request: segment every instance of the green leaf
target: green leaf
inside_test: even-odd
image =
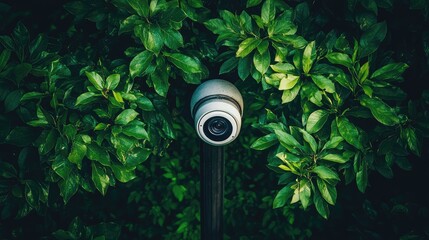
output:
[[[147,50],[143,51],[138,54],[131,60],[129,68],[130,73],[132,78],[139,76],[143,76],[143,73],[148,67],[152,61],[154,54],[151,52]]]
[[[19,106],[20,102],[21,99],[23,95],[21,90],[14,90],[7,95],[4,101],[4,106],[5,106],[4,110],[5,112],[9,112],[14,110]]]
[[[281,145],[288,149],[292,148],[296,148],[301,149],[302,147],[300,143],[290,134],[280,130],[274,130],[275,133]]]
[[[92,180],[96,188],[103,196],[106,195],[110,180],[109,176],[106,173],[104,167],[100,166],[95,162],[93,162],[91,163],[92,171]]]
[[[328,180],[326,181],[333,180],[340,181],[340,179],[337,173],[337,172],[334,171],[327,167],[323,166],[319,165],[321,166],[317,166],[311,170],[312,172],[317,174],[318,177],[324,180]]]
[[[293,75],[291,74],[287,74],[287,76],[282,78],[280,81],[280,83],[278,89],[281,90],[289,90],[294,88],[300,79],[300,76]]]
[[[395,110],[385,103],[380,99],[375,97],[372,98],[366,95],[361,95],[359,99],[361,105],[367,108],[369,108],[372,114],[376,119],[376,120],[385,125],[389,126],[393,126],[398,124],[402,121],[401,120],[396,113]]]
[[[40,152],[41,155],[45,155],[51,151],[54,147],[57,141],[58,137],[58,133],[56,129],[52,128],[49,132],[44,143],[39,146]]]
[[[75,195],[78,190],[79,186],[80,178],[79,180],[79,175],[72,173],[74,174],[69,174],[67,178],[62,179],[58,184],[58,185],[60,189],[60,193],[63,198],[65,204],[69,201],[71,197]]]
[[[304,139],[310,146],[314,154],[315,153],[317,152],[318,145],[314,137],[304,130],[303,129],[299,129],[302,134]]]
[[[334,154],[325,154],[327,155],[322,155],[321,158],[323,160],[339,163],[345,163],[350,159],[343,156],[344,155]]]
[[[176,30],[170,29],[166,29],[168,30],[161,29],[163,30],[164,40],[164,44],[169,48],[173,50],[175,50],[181,47],[183,47],[184,41],[182,36],[180,32]]]
[[[359,71],[358,76],[359,82],[362,83],[368,78],[369,72],[369,62],[366,62],[366,63],[362,65]]]
[[[11,54],[11,51],[7,49],[4,49],[0,55],[0,72],[1,72],[8,62]]]
[[[97,161],[104,166],[109,166],[111,165],[110,156],[108,152],[103,148],[99,146],[95,143],[93,143],[87,146],[86,156],[91,160],[96,161]]]
[[[135,119],[138,115],[139,113],[137,112],[133,109],[125,109],[117,116],[115,120],[115,124],[124,125],[128,124],[130,122]]]
[[[277,137],[277,135],[273,133],[272,133],[265,136],[258,138],[250,147],[256,150],[264,150],[274,145],[278,142]]]
[[[407,64],[403,63],[392,63],[384,66],[379,69],[378,69],[371,75],[371,79],[376,80],[390,81],[401,80],[403,79],[401,75],[403,74],[405,70],[409,67]]]
[[[87,92],[78,96],[78,97],[75,104],[76,106],[81,105],[85,105],[92,102],[97,100],[102,95],[97,93],[91,92]]]
[[[168,59],[173,64],[184,72],[187,73],[198,73],[202,72],[202,68],[201,63],[197,58],[193,58],[180,53],[164,53],[164,54]]]
[[[225,61],[221,66],[219,72],[219,74],[222,74],[227,73],[231,71],[235,68],[237,67],[238,61],[239,59],[232,57]]]
[[[164,41],[160,27],[157,25],[150,25],[152,26],[148,28],[144,28],[142,31],[142,35],[140,37],[141,40],[146,49],[157,54],[159,53],[164,43]]]
[[[292,184],[288,184],[279,191],[273,201],[273,208],[278,208],[283,207],[292,196],[294,191],[291,187]]]
[[[135,137],[133,138],[140,139],[144,139],[148,140],[149,139],[148,134],[145,129],[143,123],[139,121],[132,121],[132,122],[126,125],[122,128],[122,133],[128,136]]]
[[[136,11],[138,15],[144,17],[148,17],[149,15],[149,7],[148,0],[127,0],[128,4]]]
[[[247,0],[246,7],[247,8],[248,8],[259,5],[260,4],[262,0]]]
[[[253,58],[253,62],[256,69],[258,71],[262,74],[265,74],[268,69],[270,65],[271,60],[270,57],[270,53],[267,49],[267,51],[265,51],[261,54],[258,52],[255,53]]]
[[[284,90],[282,96],[282,103],[288,103],[294,100],[298,94],[301,88],[301,82],[299,81],[292,89],[288,90]]]
[[[130,152],[126,158],[125,165],[128,167],[134,167],[142,163],[147,160],[151,153],[151,150],[146,148],[142,148],[136,147],[138,148],[135,148]]]
[[[337,147],[344,139],[342,137],[338,136],[335,136],[333,137],[326,142],[322,149],[322,150],[329,149],[333,149]]]
[[[311,134],[311,133],[315,133],[319,131],[323,127],[327,120],[329,116],[329,112],[325,110],[320,109],[311,113],[308,118],[306,126],[306,131]]]
[[[106,89],[110,90],[114,90],[118,85],[120,81],[120,75],[118,74],[111,74],[113,75],[109,75],[106,80]]]
[[[25,183],[25,198],[27,202],[30,206],[34,208],[38,208],[40,205],[39,201],[40,197],[40,190],[41,190],[38,184],[32,180],[30,180]]]
[[[353,66],[351,58],[350,59],[349,55],[342,53],[334,52],[326,55],[326,57],[330,63],[342,65],[348,68],[352,68]]]
[[[17,171],[13,165],[9,163],[1,161],[0,162],[0,176],[3,178],[14,178],[18,176]]]
[[[386,35],[387,31],[387,26],[385,22],[381,22],[373,25],[368,28],[367,29],[363,34],[360,39],[359,44],[359,54],[360,58],[363,58],[376,51],[381,42],[383,41]]]
[[[328,78],[324,76],[320,75],[311,75],[311,77],[313,81],[320,89],[325,91],[329,93],[334,93],[335,91],[335,86],[333,82]]]
[[[358,130],[354,124],[350,122],[347,118],[342,116],[343,117],[339,117],[336,119],[338,130],[341,136],[350,144],[360,150],[363,150],[363,146],[362,144],[360,135]]]
[[[308,43],[304,50],[302,60],[302,64],[303,72],[305,73],[309,73],[312,66],[316,58],[316,54],[315,41],[311,41],[313,42]]]
[[[96,89],[102,91],[100,90],[104,90],[103,89],[105,82],[99,74],[95,72],[85,72],[86,75],[88,79]]]
[[[261,11],[261,18],[264,24],[267,25],[274,20],[275,16],[276,8],[275,10],[274,1],[272,0],[266,0],[262,6]]]
[[[28,92],[23,95],[22,96],[20,100],[22,102],[35,99],[40,99],[48,95],[46,93],[36,92]]]
[[[310,204],[311,190],[309,181],[305,180],[301,180],[299,186],[299,199],[304,209],[306,209],[309,205]]]
[[[78,167],[80,169],[82,165],[82,161],[85,156],[87,152],[87,146],[84,144],[80,142],[74,141],[76,142],[73,142],[71,150],[68,156],[68,160],[73,163],[75,163]]]
[[[337,197],[337,193],[336,188],[320,178],[318,178],[317,181],[317,185],[320,192],[322,196],[326,201],[327,202],[332,205],[336,205],[335,204]]]
[[[314,195],[313,199],[315,206],[315,207],[317,211],[323,218],[328,219],[329,213],[329,209],[328,205],[323,199],[320,195],[318,191],[314,191]]]
[[[360,192],[364,193],[367,187],[368,183],[368,173],[366,169],[364,167],[363,169],[357,172],[356,175],[356,183],[358,188]]]
[[[408,127],[401,130],[401,136],[405,141],[408,147],[411,151],[413,153],[418,156],[422,155],[421,154],[421,147],[414,128],[410,127]]]
[[[28,76],[32,69],[32,65],[28,63],[23,63],[16,65],[13,70],[14,76],[15,76],[14,79],[13,79],[16,84],[20,84],[24,78]]]
[[[240,58],[238,63],[237,72],[238,70],[238,75],[242,81],[243,80],[244,80],[250,75],[251,67],[252,64],[251,63],[252,59],[249,57],[247,58]]]
[[[136,176],[134,172],[134,170],[131,170],[122,165],[115,163],[113,164],[112,164],[111,168],[116,179],[123,183],[126,183],[136,178]]]
[[[26,127],[16,127],[9,133],[5,140],[5,143],[11,144],[16,146],[23,147],[31,145],[38,136],[40,132],[34,130],[34,128]]]
[[[172,190],[174,195],[179,201],[180,202],[182,202],[183,199],[186,191],[186,188],[182,185],[174,185]]]
[[[142,96],[138,98],[136,102],[137,106],[144,111],[153,111],[154,109],[154,107],[152,103],[147,97],[143,96]]]
[[[240,43],[239,47],[236,53],[236,57],[241,57],[241,58],[245,57],[253,51],[262,41],[261,39],[253,38],[248,38],[246,39]]]
[[[293,74],[295,72],[295,68],[292,64],[288,63],[277,63],[274,65],[270,65],[271,68],[276,72],[287,74]]]
[[[155,89],[156,93],[164,97],[166,96],[170,85],[169,84],[168,79],[169,75],[168,74],[165,70],[161,68],[157,68],[157,70],[153,73],[151,75],[151,79]]]

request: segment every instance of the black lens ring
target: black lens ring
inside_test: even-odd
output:
[[[224,117],[216,116],[210,118],[206,120],[203,126],[203,131],[204,133],[207,137],[208,138],[213,141],[223,141],[227,139],[231,136],[233,128],[232,123],[227,119]],[[215,128],[220,126],[218,125],[221,124],[220,129]],[[215,126],[214,126],[217,122],[218,126]]]

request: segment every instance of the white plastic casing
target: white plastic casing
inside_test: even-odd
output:
[[[214,146],[220,146],[225,145],[233,141],[239,134],[241,126],[241,119],[243,112],[243,100],[241,95],[237,88],[231,83],[224,80],[216,79],[204,82],[196,89],[191,100],[191,112],[193,119],[194,117],[195,128],[199,137],[205,142]],[[232,131],[229,137],[222,141],[215,141],[209,138],[204,134],[203,127],[205,122],[211,118],[216,116],[225,118],[232,124]],[[196,107],[199,109],[194,109]]]

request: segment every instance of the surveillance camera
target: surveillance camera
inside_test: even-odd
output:
[[[214,146],[223,146],[233,141],[239,134],[241,126],[241,119],[243,112],[243,99],[238,89],[231,83],[227,81],[218,79],[213,79],[202,83],[194,92],[191,99],[191,113],[195,123],[195,127],[199,137],[205,142]]]

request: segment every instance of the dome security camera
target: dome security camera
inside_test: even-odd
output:
[[[243,114],[243,99],[238,89],[231,83],[227,81],[219,79],[213,79],[202,83],[194,92],[191,99],[191,113],[194,120],[196,130],[200,138],[205,142],[214,146],[223,146],[233,141],[239,134],[241,126],[241,118]]]

